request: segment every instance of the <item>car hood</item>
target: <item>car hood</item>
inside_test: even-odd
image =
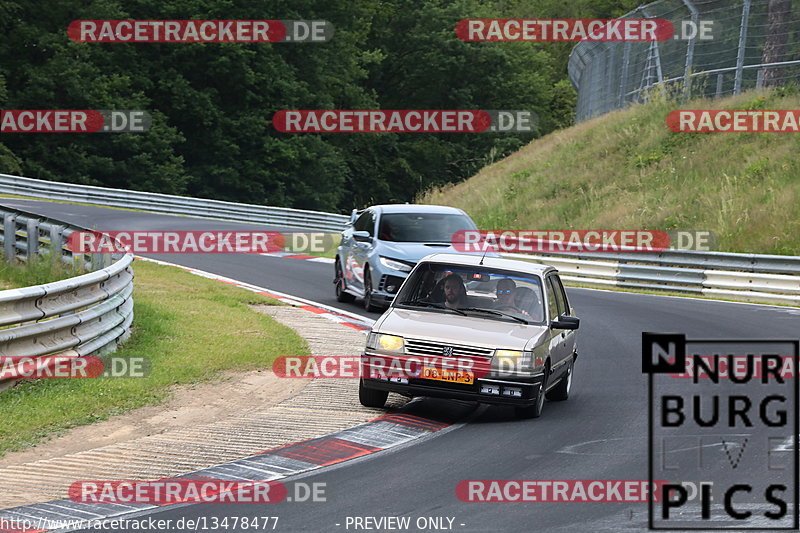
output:
[[[526,348],[530,349],[532,344],[538,344],[538,340],[528,344],[531,340],[544,334],[548,329],[542,325],[527,325],[508,320],[498,320],[481,316],[462,316],[451,312],[420,311],[393,307],[388,310],[374,326],[374,331],[410,338],[422,339],[454,344],[522,350]]]
[[[429,245],[422,243],[413,242],[403,243],[383,241],[377,251],[381,255],[396,259],[404,260],[416,263],[424,257],[434,253],[458,253],[450,243],[432,243]]]
[[[450,243],[432,243],[408,242],[401,242],[381,241],[380,245],[376,250],[379,255],[395,259],[403,260],[415,263],[420,261],[425,256],[436,253],[480,253],[478,252],[462,252],[458,250]],[[495,257],[500,257],[498,254],[489,252],[486,256]]]

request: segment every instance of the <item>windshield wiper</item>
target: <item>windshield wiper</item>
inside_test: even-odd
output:
[[[430,307],[452,311],[460,314],[466,317],[466,313],[465,313],[459,309],[450,308],[443,304],[436,303],[432,302],[427,302],[412,300],[408,300],[398,303],[401,305],[405,305],[421,307]]]
[[[492,309],[473,307],[469,307],[465,308],[461,308],[460,310],[465,311],[469,311],[484,312],[500,316],[508,317],[518,321],[525,324],[530,324],[530,322],[518,316],[505,312]]]

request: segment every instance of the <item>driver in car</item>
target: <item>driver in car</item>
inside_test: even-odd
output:
[[[512,279],[504,278],[497,282],[496,291],[496,299],[493,306],[496,310],[509,312],[520,312],[515,301],[515,296],[516,284]]]
[[[466,306],[467,302],[466,293],[466,288],[461,277],[458,275],[453,273],[444,278],[444,290],[445,306],[449,308],[455,309]]]

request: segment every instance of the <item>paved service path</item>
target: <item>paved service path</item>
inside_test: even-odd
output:
[[[356,425],[384,414],[384,410],[364,408],[358,401],[356,379],[313,379],[295,395],[275,405],[260,407],[256,405],[215,422],[191,426],[67,455],[0,468],[0,509],[67,497],[68,488],[75,480],[152,480],[182,474],[292,443],[320,436]],[[365,343],[364,332],[340,325],[303,309],[287,306],[259,306],[258,310],[272,316],[278,321],[294,329],[306,340],[313,355],[359,355]],[[392,394],[387,406],[400,408],[408,400]]]

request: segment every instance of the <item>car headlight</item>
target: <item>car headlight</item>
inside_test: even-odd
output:
[[[409,272],[413,269],[411,266],[402,262],[382,256],[380,256],[379,260],[382,265],[388,268],[404,272]]]
[[[532,353],[528,351],[524,351],[501,349],[496,349],[494,355],[494,360],[496,368],[501,371],[513,371],[530,370],[532,359]]]
[[[404,342],[402,337],[391,335],[375,333],[370,333],[367,340],[367,348],[372,349],[378,349],[393,352],[404,353]]]

